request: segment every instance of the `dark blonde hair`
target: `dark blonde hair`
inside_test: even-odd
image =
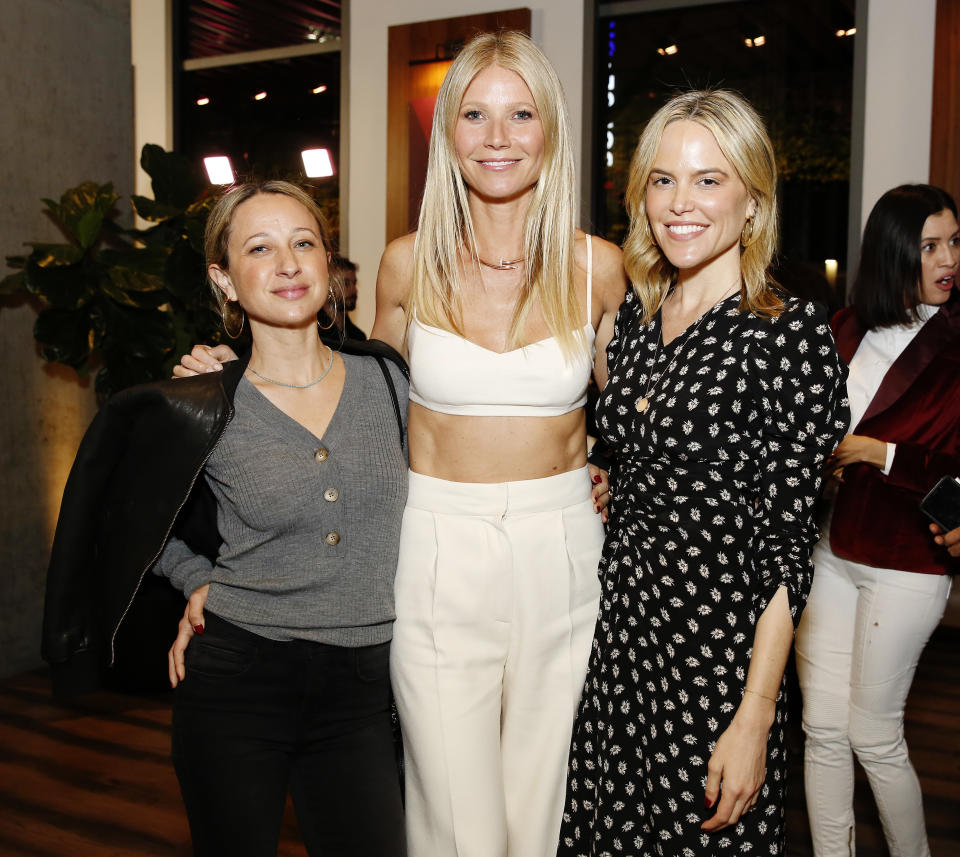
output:
[[[723,154],[745,186],[755,206],[750,232],[742,237],[740,265],[742,278],[740,309],[764,317],[777,316],[784,308],[776,292],[768,270],[778,244],[777,173],[774,152],[764,124],[750,103],[739,94],[725,90],[688,91],[674,97],[655,113],[641,135],[631,163],[625,204],[630,218],[630,229],[624,245],[624,266],[643,307],[645,322],[651,319],[677,280],[678,272],[669,262],[654,239],[646,209],[647,186],[665,129],[669,124],[679,121],[695,122],[711,132]]]
[[[460,171],[454,144],[454,134],[464,94],[478,73],[495,66],[516,73],[530,90],[544,133],[543,165],[527,211],[524,232],[525,277],[507,338],[508,348],[521,344],[524,322],[532,305],[538,300],[548,327],[568,356],[582,345],[583,314],[575,290],[573,251],[575,232],[575,175],[566,104],[559,78],[546,56],[525,34],[513,30],[479,34],[466,44],[448,70],[435,104],[425,185],[414,252],[414,276],[407,313],[433,326],[462,333],[460,266],[465,255],[479,265],[473,224],[468,203],[468,188]]]
[[[316,202],[306,190],[290,182],[279,180],[270,180],[259,182],[248,182],[232,186],[220,197],[211,211],[206,223],[204,245],[206,267],[209,272],[210,265],[217,265],[225,271],[229,270],[228,248],[234,214],[241,204],[258,195],[280,195],[289,197],[303,205],[316,221],[319,235],[324,249],[328,254],[332,252],[332,245],[325,217]],[[224,293],[210,278],[208,273],[208,283],[222,314],[228,305]],[[331,268],[330,278],[337,276]]]

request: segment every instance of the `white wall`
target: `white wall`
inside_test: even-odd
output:
[[[483,0],[409,0],[387,4],[379,0],[348,0],[350,6],[349,115],[350,124],[348,170],[349,197],[346,252],[360,267],[358,308],[353,316],[362,329],[369,331],[373,324],[375,275],[384,246],[386,215],[387,28],[394,25],[496,11],[526,4],[532,11],[531,35],[556,67],[568,99],[576,161],[579,175],[583,114],[584,0],[542,0],[538,3],[516,4]]]
[[[858,47],[855,93],[862,98],[857,111],[862,117],[862,131],[856,126],[857,114],[854,118],[851,187],[851,268],[856,257],[860,233],[872,206],[886,190],[903,183],[928,182],[931,131],[936,0],[859,0],[857,12]]]
[[[131,55],[134,77],[134,160],[137,165],[135,177],[135,193],[152,198],[151,179],[139,166],[140,151],[146,143],[158,144],[168,151],[173,147],[172,34],[170,0],[130,0],[130,21]]]

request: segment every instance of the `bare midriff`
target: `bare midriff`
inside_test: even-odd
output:
[[[586,462],[585,413],[583,407],[555,417],[503,416],[480,417],[443,414],[410,402],[409,429],[410,467],[414,472],[448,481],[490,483],[535,479],[552,476],[583,467]]]

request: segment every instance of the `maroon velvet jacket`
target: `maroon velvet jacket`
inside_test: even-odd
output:
[[[935,574],[960,571],[960,563],[932,541],[928,520],[918,508],[921,498],[943,475],[960,475],[960,294],[955,290],[950,299],[925,325],[888,371],[860,423],[850,432],[898,444],[890,475],[884,476],[879,469],[863,463],[845,468],[833,511],[830,544],[835,555],[876,567]],[[849,364],[866,331],[859,325],[850,307],[839,311],[831,322],[840,356]]]

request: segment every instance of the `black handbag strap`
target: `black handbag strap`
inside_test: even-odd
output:
[[[401,412],[396,389],[384,358],[379,355],[374,355],[384,377],[390,393],[397,422],[399,431],[399,436],[401,447],[404,445],[404,430]]]

